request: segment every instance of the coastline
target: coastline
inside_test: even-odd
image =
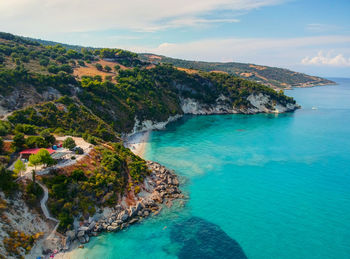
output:
[[[152,131],[142,131],[144,132],[139,132],[132,135],[127,138],[124,143],[125,143],[125,147],[129,148],[135,155],[139,156],[144,159],[147,143],[148,143],[151,132]]]

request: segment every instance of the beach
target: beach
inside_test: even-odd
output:
[[[134,154],[144,158],[144,156],[151,131],[146,131],[142,132],[136,133],[128,137],[125,141],[125,146],[129,148]]]

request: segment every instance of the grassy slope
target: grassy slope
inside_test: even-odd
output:
[[[219,71],[234,75],[247,79],[262,83],[274,88],[299,87],[333,83],[332,81],[322,78],[308,75],[296,72],[286,69],[242,63],[232,62],[223,63],[219,62],[190,61],[172,58],[159,55],[149,54],[139,54],[142,60],[154,63],[170,63],[177,67],[191,69],[206,71],[208,72],[213,71],[219,72]]]

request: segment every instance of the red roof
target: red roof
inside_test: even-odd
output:
[[[20,152],[20,154],[36,154],[40,151],[38,150],[44,149],[42,148],[35,148],[33,149],[27,149]],[[51,154],[55,152],[56,151],[50,148],[44,148],[45,149]]]

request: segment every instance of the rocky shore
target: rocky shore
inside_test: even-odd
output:
[[[164,205],[170,207],[174,199],[183,199],[184,197],[179,188],[179,181],[175,173],[155,162],[149,161],[147,163],[151,173],[145,180],[142,191],[139,196],[134,205],[130,206],[119,204],[113,208],[109,208],[101,211],[88,221],[74,230],[67,231],[65,241],[65,246],[63,250],[68,250],[71,244],[76,240],[82,244],[89,242],[91,236],[96,236],[102,232],[116,232],[124,229],[137,222],[141,221],[147,217],[157,215],[161,210]]]

